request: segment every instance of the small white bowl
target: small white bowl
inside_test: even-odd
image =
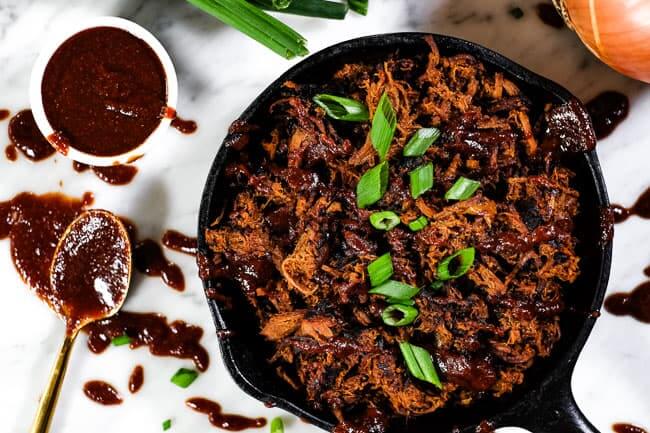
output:
[[[44,110],[41,90],[44,73],[49,61],[57,49],[72,36],[82,31],[97,27],[108,27],[117,28],[128,32],[147,43],[157,55],[161,63],[166,76],[167,92],[167,106],[175,111],[178,97],[178,83],[174,66],[167,52],[156,38],[148,31],[136,23],[120,17],[104,16],[91,19],[77,25],[68,26],[46,44],[41,51],[32,69],[30,81],[29,95],[31,108],[37,125],[42,134],[52,143],[49,138],[55,131],[49,122]],[[143,156],[168,128],[172,119],[165,115],[159,124],[143,143],[127,152],[112,156],[99,156],[83,152],[71,146],[69,148],[66,156],[73,160],[93,166],[107,166],[123,164],[127,164],[136,160]]]

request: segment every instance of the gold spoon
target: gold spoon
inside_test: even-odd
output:
[[[106,210],[88,210],[79,215],[67,228],[56,247],[50,269],[50,288],[44,299],[49,305],[66,323],[66,334],[50,376],[48,385],[41,398],[30,433],[46,433],[49,429],[66,369],[72,345],[79,331],[89,323],[109,317],[117,312],[121,307],[127,294],[131,273],[131,246],[128,234],[119,218]]]

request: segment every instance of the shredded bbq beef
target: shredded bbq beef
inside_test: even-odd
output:
[[[234,132],[244,147],[234,153],[224,171],[225,185],[234,192],[207,236],[219,276],[241,289],[257,313],[262,336],[274,344],[275,353],[270,361],[291,387],[301,390],[314,408],[332,411],[341,421],[354,422],[350,414],[377,411],[390,415],[412,416],[430,413],[448,404],[468,405],[480,397],[499,397],[524,380],[524,373],[538,357],[547,357],[560,337],[559,314],[563,309],[562,291],[579,273],[572,223],[578,210],[578,192],[569,185],[573,174],[543,149],[544,125],[529,118],[530,102],[502,72],[491,73],[469,54],[441,57],[432,39],[430,52],[407,59],[395,54],[380,64],[347,64],[325,85],[285,83],[282,97],[268,107],[268,128],[243,128],[252,135],[241,141],[242,127]],[[369,209],[358,209],[354,191],[361,175],[380,161],[369,139],[370,124],[332,120],[311,101],[315,93],[332,93],[364,101],[373,115],[382,92],[387,92],[398,117],[397,131],[389,151],[390,179],[387,194]],[[387,304],[381,296],[371,295],[366,265],[388,251],[392,256],[395,272],[393,278],[424,289],[414,299],[420,316],[408,327],[388,327],[382,322],[381,313]],[[406,341],[425,347],[432,354],[443,384],[442,390],[410,376],[396,343]],[[471,245],[478,253],[471,271],[436,290],[428,288],[436,279],[437,265],[445,257]],[[414,233],[404,224],[386,232],[373,229],[367,218],[375,210],[393,210],[405,224],[423,215],[430,221],[424,230]],[[440,128],[443,136],[420,158],[402,158],[403,146],[420,127]],[[408,172],[429,161],[435,165],[435,186],[416,200],[410,195]],[[445,201],[444,194],[461,175],[481,182],[481,189],[467,201]]]

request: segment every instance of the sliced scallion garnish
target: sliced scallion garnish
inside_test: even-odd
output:
[[[414,134],[406,145],[403,150],[403,155],[409,157],[423,156],[429,147],[440,137],[441,133],[437,128],[421,128]]]
[[[427,226],[428,222],[427,218],[423,216],[419,216],[416,220],[412,221],[408,224],[409,229],[414,232],[420,231],[421,230]]]
[[[466,200],[470,198],[477,191],[480,186],[480,182],[469,179],[464,177],[460,177],[454,184],[446,193],[444,197],[448,200]]]
[[[274,6],[278,0],[248,0],[252,3],[263,9],[289,14],[329,19],[344,19],[348,11],[348,4],[324,0],[294,0],[290,1],[284,0],[281,4],[288,3],[285,7]]]
[[[431,383],[440,389],[443,387],[435,368],[431,356],[427,350],[421,347],[405,342],[400,342],[399,346],[409,372],[417,379]]]
[[[318,94],[313,97],[313,101],[325,111],[327,115],[337,120],[360,122],[365,121],[369,119],[369,113],[367,107],[362,103],[353,99],[329,94]]]
[[[437,281],[432,282],[430,286],[433,290],[440,290],[444,286],[444,282],[440,280],[435,280]]]
[[[282,420],[280,417],[277,417],[273,418],[270,424],[270,433],[284,433],[284,425]]]
[[[186,388],[194,382],[198,376],[198,372],[194,370],[184,368],[180,368],[171,378],[171,382],[178,386],[182,388]]]
[[[367,15],[368,11],[368,0],[348,0],[349,7],[354,11],[362,15]]]
[[[113,338],[111,342],[113,346],[120,346],[129,344],[132,342],[132,338],[125,334],[124,334],[117,337]]]
[[[411,306],[399,304],[393,304],[386,307],[382,313],[382,319],[385,324],[389,326],[399,327],[409,325],[417,318],[419,313],[417,309]]]
[[[433,187],[434,178],[433,163],[428,163],[415,169],[409,173],[410,181],[410,191],[413,198],[417,198]]]
[[[393,274],[393,268],[392,259],[390,253],[386,253],[374,260],[368,265],[367,269],[371,285],[373,287],[380,285],[388,280]]]
[[[474,263],[475,257],[475,247],[469,247],[460,250],[442,260],[437,267],[437,278],[442,281],[445,281],[457,278],[467,273]],[[455,269],[450,269],[451,264],[455,264]],[[459,260],[457,264],[453,263],[456,259]]]
[[[403,300],[408,300],[415,296],[420,291],[419,287],[415,287],[405,283],[393,280],[388,280],[382,284],[371,289],[368,293],[372,294],[381,295],[398,301]]]
[[[172,424],[171,419],[167,419],[162,422],[162,430],[165,431],[169,429],[170,429]]]
[[[378,105],[373,117],[370,133],[371,143],[379,155],[381,161],[385,160],[387,154],[394,136],[397,121],[395,112],[387,93],[385,91],[380,98]]]
[[[380,212],[375,212],[370,215],[369,220],[372,226],[377,229],[380,230],[388,231],[395,227],[400,223],[400,219],[398,215],[391,211],[378,211]]]
[[[383,162],[365,172],[360,179],[356,187],[357,204],[359,208],[364,208],[373,204],[380,200],[383,196],[387,189],[389,173],[389,167],[387,162],[383,160]]]

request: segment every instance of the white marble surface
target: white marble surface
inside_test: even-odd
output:
[[[96,204],[135,220],[144,236],[159,238],[167,227],[193,234],[204,177],[229,124],[265,86],[292,64],[198,11],[181,0],[105,0],[100,2],[76,0],[0,0],[0,105],[15,111],[28,106],[27,89],[30,69],[41,44],[55,28],[96,15],[116,15],[133,19],[153,32],[169,50],[178,71],[180,87],[179,112],[198,121],[200,130],[191,137],[169,132],[164,143],[136,164],[141,171],[132,184],[123,188],[106,185],[89,173],[76,174],[67,159],[58,156],[34,165],[21,158],[14,164],[0,157],[0,200],[8,199],[21,190],[59,191],[78,196],[87,189],[96,193]],[[630,118],[609,138],[599,143],[599,152],[612,200],[629,205],[650,182],[650,171],[647,167],[650,155],[650,88],[620,76],[593,59],[569,30],[559,31],[542,24],[533,13],[534,0],[372,0],[369,17],[350,16],[344,23],[292,17],[285,19],[308,38],[312,52],[331,44],[357,36],[385,32],[414,30],[453,34],[479,42],[560,83],[585,100],[605,89],[621,90],[630,96],[632,103]],[[183,267],[188,289],[180,294],[165,287],[160,280],[136,275],[125,309],[136,311],[155,311],[202,326],[206,331],[202,343],[210,350],[211,366],[187,391],[168,383],[170,375],[189,362],[151,356],[146,349],[109,348],[102,356],[93,355],[85,348],[85,337],[80,338],[74,351],[52,430],[64,432],[158,432],[163,419],[173,418],[173,430],[178,432],[211,431],[207,418],[184,407],[184,399],[198,394],[222,402],[225,411],[270,417],[283,414],[289,433],[319,431],[276,409],[269,409],[239,391],[223,368],[203,294],[190,257],[168,251],[168,256]],[[0,241],[0,396],[1,432],[27,432],[38,399],[63,333],[63,325],[26,288],[11,265],[8,241]],[[650,326],[603,313],[582,355],[572,381],[577,403],[596,426],[605,433],[615,421],[632,422],[650,429],[650,373]],[[610,292],[630,289],[643,279],[642,268],[650,262],[650,222],[635,218],[617,227]],[[102,407],[85,398],[81,390],[84,380],[103,379],[113,383],[126,399],[121,406]],[[135,364],[145,366],[145,387],[136,396],[127,393],[127,377]],[[526,16],[517,22],[506,13],[510,5],[521,6]]]

